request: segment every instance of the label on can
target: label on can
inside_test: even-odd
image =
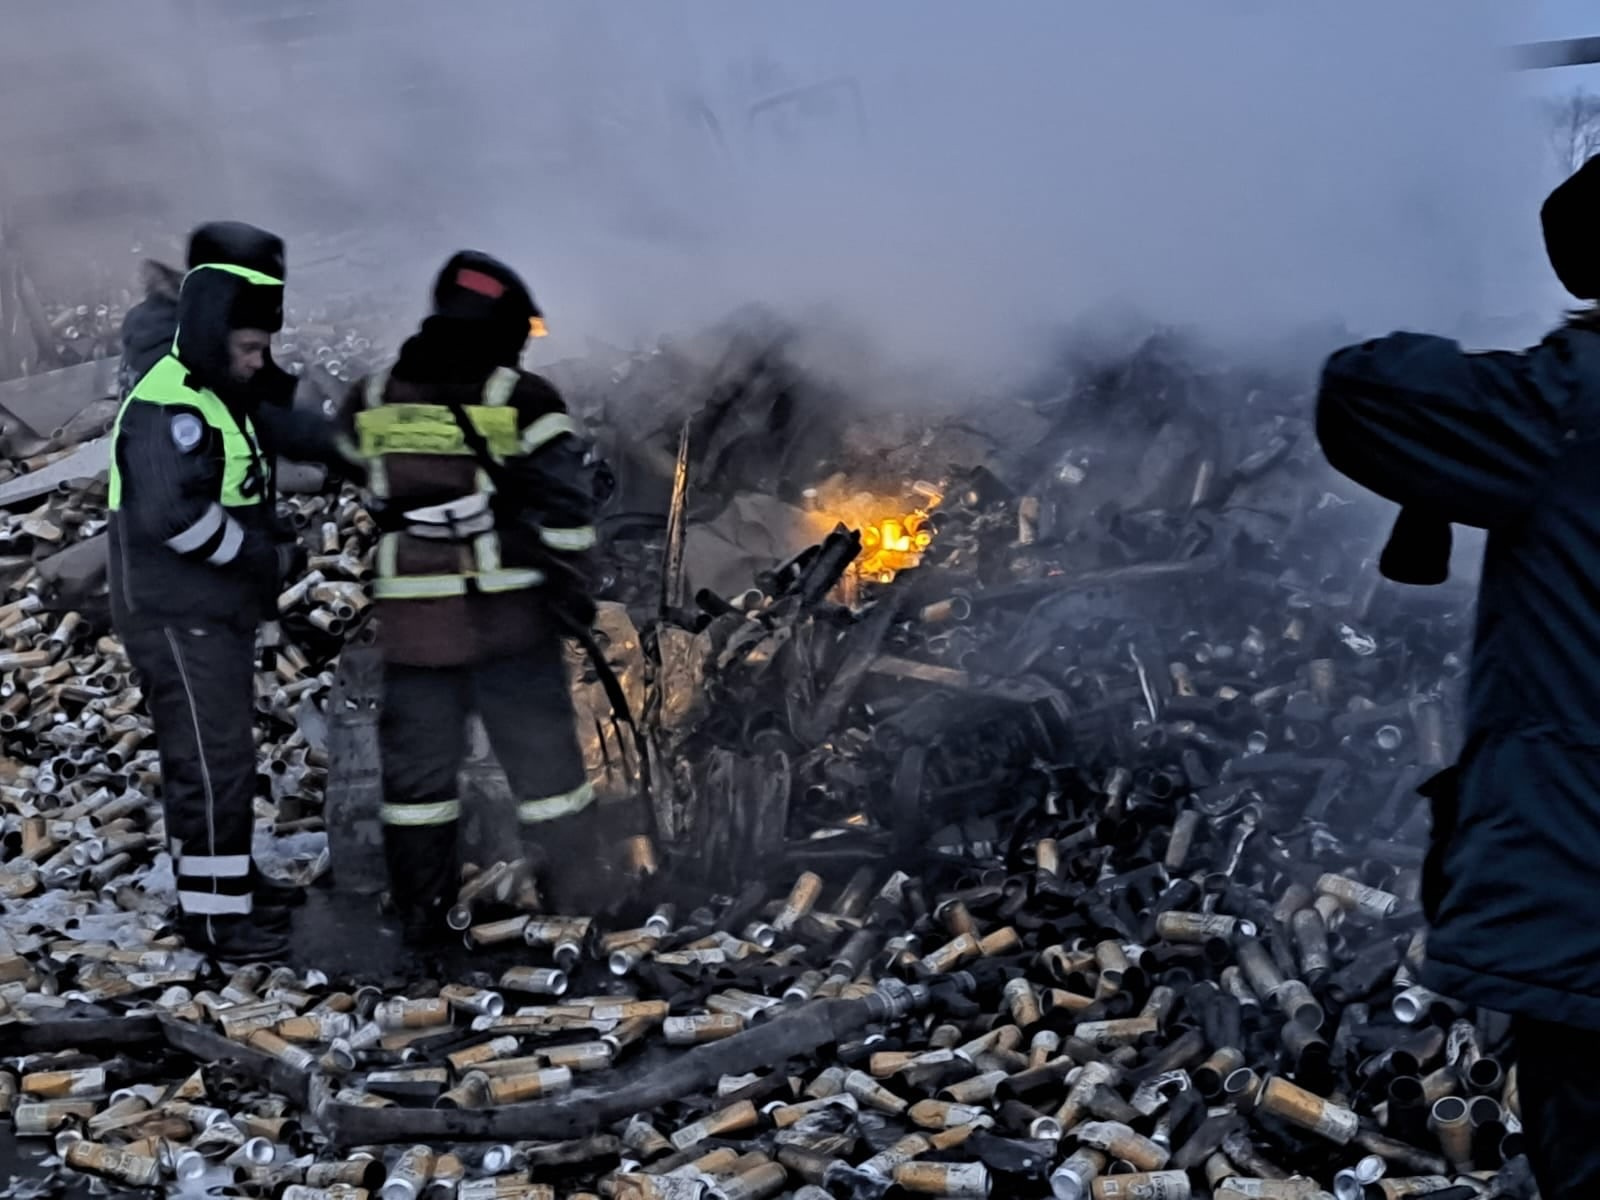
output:
[[[1169,940],[1185,937],[1203,939],[1231,937],[1237,927],[1236,919],[1227,915],[1184,912],[1165,912],[1157,918],[1156,933],[1161,937]]]
[[[1275,1180],[1240,1177],[1230,1177],[1222,1182],[1214,1194],[1214,1200],[1317,1200],[1325,1194],[1318,1183],[1312,1180],[1301,1178],[1285,1180]]]
[[[567,989],[566,973],[554,968],[520,966],[510,968],[502,975],[500,983],[503,988],[535,994],[559,995]]]
[[[730,1036],[743,1030],[745,1022],[743,1017],[735,1013],[712,1013],[681,1017],[669,1017],[663,1023],[663,1033],[668,1044],[686,1045],[715,1040],[719,1038]]]
[[[541,1052],[548,1065],[575,1071],[602,1070],[610,1066],[612,1059],[611,1047],[603,1042],[586,1042],[564,1046],[550,1047]]]
[[[456,1200],[531,1200],[535,1186],[522,1176],[505,1176],[501,1177],[461,1182],[456,1191]]]
[[[1325,1103],[1316,1121],[1308,1127],[1314,1132],[1340,1144],[1348,1144],[1356,1135],[1359,1130],[1359,1118],[1355,1112],[1331,1103]]]
[[[712,1132],[708,1120],[701,1120],[676,1131],[669,1136],[674,1148],[680,1151],[694,1145],[710,1136]]]
[[[859,1169],[867,1174],[887,1179],[892,1177],[896,1168],[928,1150],[931,1144],[925,1136],[913,1134],[897,1142],[861,1164]]]
[[[1180,1171],[1163,1171],[1152,1173],[1101,1177],[1093,1181],[1091,1193],[1095,1200],[1191,1200],[1192,1190],[1187,1174]]]
[[[1376,918],[1387,917],[1398,904],[1398,898],[1391,893],[1385,892],[1336,873],[1326,873],[1317,880],[1317,890],[1336,897],[1365,915]]]
[[[987,1169],[982,1163],[928,1163],[906,1162],[896,1166],[893,1173],[894,1182],[907,1191],[924,1194],[948,1197],[987,1197],[991,1181]]]
[[[22,1088],[24,1092],[51,1098],[75,1098],[94,1097],[104,1094],[108,1080],[104,1068],[90,1068],[78,1071],[48,1072],[22,1077]]]
[[[1123,1018],[1113,1020],[1090,1022],[1080,1022],[1074,1029],[1074,1036],[1096,1045],[1111,1045],[1130,1042],[1146,1035],[1157,1033],[1160,1023],[1154,1018]]]
[[[1386,1200],[1405,1200],[1409,1197],[1424,1196],[1436,1191],[1442,1191],[1452,1187],[1455,1181],[1443,1176],[1420,1176],[1418,1177],[1382,1179],[1377,1182],[1376,1186]]]

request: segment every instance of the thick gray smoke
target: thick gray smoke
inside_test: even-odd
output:
[[[290,234],[292,263],[316,259],[314,234],[361,230],[380,247],[381,286],[423,299],[429,276],[447,251],[468,243],[503,254],[525,270],[551,317],[553,353],[581,353],[588,337],[624,344],[691,327],[750,300],[844,324],[899,361],[980,378],[1028,364],[1041,334],[1082,315],[1117,310],[1199,326],[1218,337],[1269,340],[1309,323],[1339,321],[1364,332],[1405,324],[1459,330],[1484,317],[1550,317],[1560,302],[1536,240],[1543,145],[1493,50],[1515,36],[1481,3],[962,4],[919,0],[762,5],[706,0],[577,5],[538,0],[335,2],[78,2],[9,7],[3,19],[10,93],[38,86],[44,105],[7,104],[0,128],[29,153],[7,158],[5,187],[36,248],[49,229],[49,256],[126,253],[134,239],[219,214],[254,220]]]

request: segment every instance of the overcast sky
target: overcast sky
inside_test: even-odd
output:
[[[1600,34],[1600,0],[1330,0],[1297,6],[1245,0],[1140,5],[817,0],[802,6],[695,0],[576,5],[555,0],[387,0],[382,6],[262,0],[183,6],[82,0],[9,24],[14,88],[62,98],[61,105],[9,106],[0,119],[51,149],[54,174],[33,191],[108,204],[81,222],[126,234],[111,200],[142,187],[167,205],[160,224],[177,232],[224,212],[290,234],[292,265],[316,255],[307,237],[355,228],[382,238],[383,289],[421,299],[440,260],[464,244],[497,251],[526,271],[550,317],[549,354],[581,353],[589,336],[626,346],[701,325],[748,301],[841,322],[896,358],[985,383],[1004,370],[1025,370],[1062,322],[1121,311],[1256,342],[1336,322],[1357,333],[1405,326],[1467,332],[1475,318],[1523,318],[1537,332],[1568,302],[1544,262],[1536,212],[1557,173],[1533,97],[1600,85],[1600,67],[1515,75],[1504,51],[1513,42]],[[243,28],[240,12],[308,12],[306,38],[263,39]],[[79,237],[62,237],[54,255],[90,257]],[[175,167],[152,167],[163,146]]]
[[[1593,0],[1537,0],[1530,8],[1526,37],[1529,41],[1600,35],[1600,5]],[[1567,91],[1579,87],[1600,92],[1600,65],[1584,67],[1572,67],[1538,73],[1537,86],[1544,90]]]

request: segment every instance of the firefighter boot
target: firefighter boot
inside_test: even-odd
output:
[[[301,905],[305,902],[306,894],[304,888],[277,880],[263,872],[258,865],[252,862],[252,890],[256,909],[275,909],[282,910]]]
[[[403,938],[408,946],[421,947],[439,944],[450,936],[445,916],[460,883],[456,834],[456,826],[453,822],[447,825],[414,827],[386,825],[383,832],[392,903],[401,920]]]
[[[286,924],[251,915],[235,916],[206,916],[186,915],[181,918],[180,929],[186,946],[222,962],[238,963],[283,960],[287,955],[291,944]]]
[[[609,909],[620,881],[601,852],[596,805],[592,804],[582,812],[550,821],[523,825],[521,829],[525,856],[534,867],[545,912],[582,916]]]

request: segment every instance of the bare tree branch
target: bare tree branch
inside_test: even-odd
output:
[[[1550,103],[1548,133],[1550,147],[1559,168],[1566,174],[1570,174],[1600,151],[1600,95],[1580,90],[1564,98]]]

